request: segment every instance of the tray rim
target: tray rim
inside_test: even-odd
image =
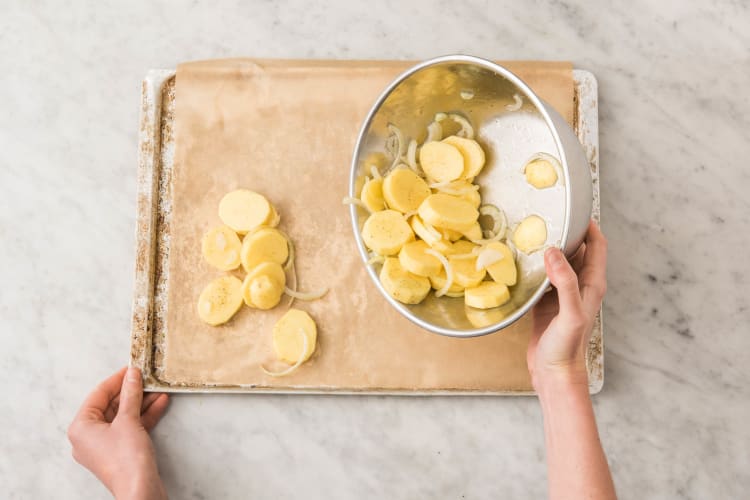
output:
[[[150,69],[142,82],[137,180],[136,248],[134,290],[132,307],[130,365],[141,368],[144,378],[144,389],[148,392],[237,394],[368,395],[391,396],[526,396],[535,395],[535,391],[481,391],[441,389],[430,390],[390,389],[369,388],[360,390],[318,387],[312,388],[275,388],[240,385],[205,384],[200,386],[177,385],[163,382],[154,376],[153,349],[156,259],[157,233],[157,218],[159,214],[159,177],[161,166],[161,117],[162,105],[161,98],[164,87],[176,74],[176,69]],[[594,201],[593,217],[600,220],[598,109],[598,84],[594,75],[588,71],[574,68],[572,73],[575,87],[575,130],[591,164]],[[591,367],[587,356],[590,394],[598,394],[603,387],[604,371],[604,343],[602,313],[600,308],[589,345],[597,347]]]

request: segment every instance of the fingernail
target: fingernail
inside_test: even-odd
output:
[[[556,270],[560,268],[563,264],[563,260],[562,253],[558,249],[554,248],[550,248],[547,252],[547,257],[551,268]]]
[[[129,367],[127,371],[126,378],[127,381],[132,383],[133,382],[138,382],[140,377],[140,372],[137,368],[133,367]]]

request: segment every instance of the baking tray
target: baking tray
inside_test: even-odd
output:
[[[142,83],[139,146],[135,281],[132,319],[130,365],[140,367],[144,375],[144,386],[147,391],[205,393],[359,394],[396,395],[533,395],[531,391],[403,390],[344,390],[333,388],[306,389],[215,385],[180,385],[164,382],[161,378],[165,353],[165,321],[169,286],[168,265],[170,242],[171,200],[171,177],[174,155],[173,123],[175,96],[175,70],[157,70],[149,71]],[[600,219],[598,137],[598,103],[596,78],[589,72],[575,69],[573,73],[575,96],[575,112],[574,119],[576,132],[587,153],[591,167],[594,197],[593,218]],[[601,309],[595,321],[587,352],[590,391],[593,395],[601,390],[603,383],[603,330]]]

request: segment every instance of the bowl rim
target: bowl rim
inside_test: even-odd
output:
[[[405,80],[414,74],[429,67],[454,63],[476,65],[492,71],[509,81],[533,104],[545,121],[552,135],[559,154],[565,182],[565,212],[562,233],[558,246],[565,249],[569,234],[572,205],[570,187],[570,175],[567,158],[558,130],[548,112],[546,105],[523,80],[503,66],[489,60],[471,55],[456,54],[436,57],[418,63],[398,75],[381,93],[368,112],[360,128],[352,155],[350,170],[349,197],[355,197],[358,168],[358,159],[367,133],[376,114],[393,91]],[[357,206],[353,204],[349,207],[353,232],[362,261],[368,274],[383,297],[404,317],[428,331],[449,337],[466,338],[481,336],[500,331],[516,322],[536,305],[551,285],[547,275],[537,289],[526,302],[503,320],[484,327],[464,330],[443,327],[424,320],[415,315],[408,307],[391,297],[384,288],[373,266],[367,264],[369,256],[358,226]]]

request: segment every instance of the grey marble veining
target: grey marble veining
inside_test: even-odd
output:
[[[127,360],[132,273],[139,82],[148,67],[173,67],[182,60],[232,56],[419,59],[457,51],[498,59],[569,59],[598,76],[600,89],[602,224],[610,240],[609,293],[605,302],[606,384],[594,401],[603,439],[621,498],[744,498],[750,481],[750,312],[749,308],[750,186],[750,12],[747,2],[559,2],[223,2],[123,2],[116,6],[97,2],[56,3],[4,1],[0,16],[0,96],[0,243],[0,364],[8,380],[0,406],[0,480],[5,498],[107,498],[106,491],[70,458],[64,430],[88,389]],[[162,472],[173,498],[470,498],[541,498],[546,488],[540,408],[533,398],[452,398],[179,396],[154,434]]]

